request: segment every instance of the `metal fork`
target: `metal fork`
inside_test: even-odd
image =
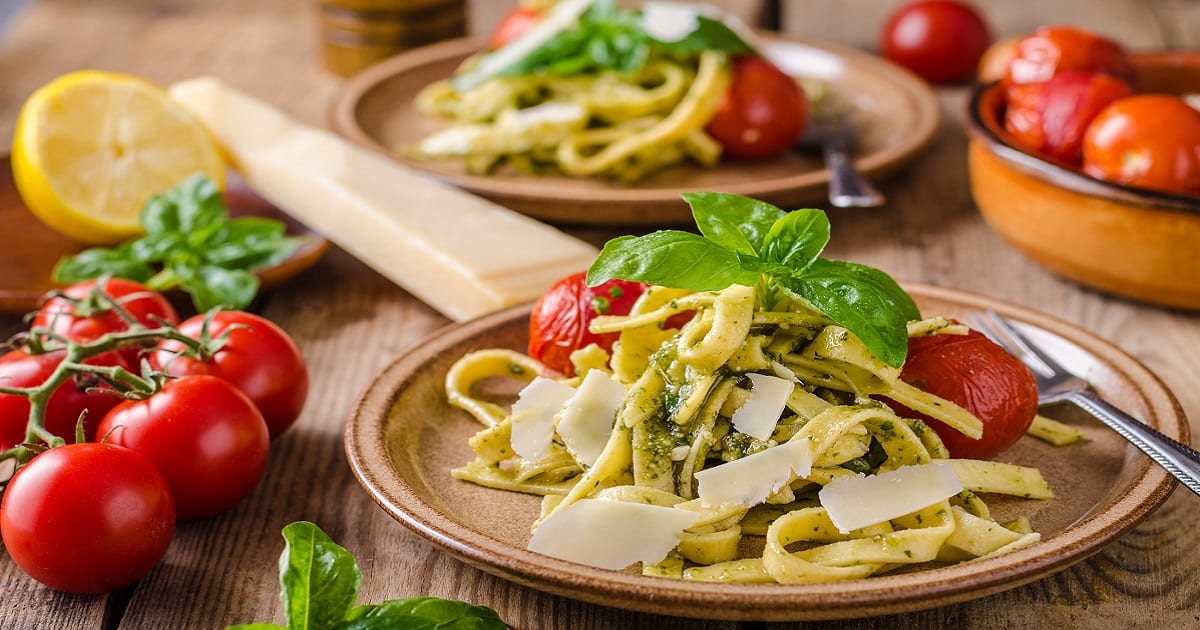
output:
[[[986,319],[977,317],[973,322],[973,326],[1005,348],[1029,367],[1037,380],[1040,405],[1066,401],[1075,404],[1128,440],[1171,474],[1192,492],[1200,495],[1200,452],[1157,431],[1101,398],[1091,388],[1087,381],[1069,371],[1022,333],[1010,322],[994,311],[988,310]]]
[[[855,165],[850,155],[850,151],[856,141],[854,129],[849,117],[848,107],[841,103],[827,102],[833,97],[827,96],[814,104],[810,112],[807,126],[802,143],[820,145],[826,166],[831,172],[828,200],[835,207],[876,207],[885,203],[885,197],[864,178]]]

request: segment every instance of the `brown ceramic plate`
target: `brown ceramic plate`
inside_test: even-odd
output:
[[[1052,414],[1079,427],[1086,441],[1058,449],[1026,437],[1001,455],[1003,460],[1039,467],[1058,496],[1052,501],[1035,501],[989,495],[988,502],[999,521],[1027,514],[1043,541],[1002,556],[956,565],[840,583],[796,585],[702,583],[646,577],[635,571],[605,571],[526,551],[530,526],[539,513],[539,497],[485,488],[451,478],[449,470],[475,457],[466,441],[481,427],[472,417],[447,405],[442,383],[449,366],[466,352],[491,346],[524,349],[527,337],[528,305],[446,328],[392,364],[371,384],[349,418],[345,438],[348,459],[362,486],[388,514],[450,554],[480,569],[525,586],[594,603],[659,614],[729,620],[792,621],[859,617],[924,609],[985,596],[1030,582],[1079,562],[1128,531],[1160,505],[1175,486],[1174,480],[1114,433],[1094,421],[1063,408]],[[906,285],[924,312],[964,318],[990,307],[1018,321],[1029,334],[1094,383],[1101,394],[1169,436],[1188,443],[1188,424],[1175,398],[1146,367],[1108,342],[1059,320],[987,298],[924,285]]]
[[[60,258],[77,252],[85,247],[59,234],[43,224],[26,208],[14,184],[9,155],[0,156],[0,312],[20,315],[36,309],[39,298],[48,291],[58,287],[51,279],[52,270]],[[284,221],[288,226],[288,234],[310,237],[286,261],[257,271],[264,289],[273,287],[309,268],[322,256],[329,246],[328,241],[294,220],[253,192],[232,172],[228,175],[225,198],[232,216],[264,216]]]
[[[629,187],[594,178],[574,178],[554,175],[534,176],[503,172],[487,176],[466,175],[461,161],[420,161],[399,156],[393,149],[414,143],[444,126],[442,122],[418,112],[413,101],[418,91],[428,84],[451,75],[457,66],[483,44],[477,40],[457,40],[405,53],[379,63],[349,80],[334,100],[331,113],[332,128],[355,142],[393,157],[404,164],[539,219],[560,223],[600,225],[652,225],[691,222],[690,211],[680,198],[681,191],[721,191],[752,196],[786,207],[821,201],[826,194],[829,175],[818,152],[793,152],[769,161],[751,162],[724,161],[716,167],[676,166]],[[870,177],[880,177],[901,165],[929,142],[939,125],[940,109],[935,95],[923,81],[883,60],[857,50],[799,39],[767,38],[768,53],[790,74],[822,80],[838,95],[853,104],[858,139],[856,164]]]

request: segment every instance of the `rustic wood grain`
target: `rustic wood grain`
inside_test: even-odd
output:
[[[299,425],[274,443],[267,475],[251,497],[230,512],[208,520],[182,524],[164,562],[130,591],[100,598],[62,595],[33,583],[0,554],[0,628],[215,628],[255,621],[282,622],[275,564],[283,545],[279,530],[292,520],[313,520],[356,555],[365,575],[360,602],[427,594],[492,606],[515,628],[711,628],[762,627],[650,616],[576,602],[517,586],[461,564],[392,521],[359,489],[344,459],[341,436],[343,423],[359,394],[385,365],[448,321],[337,248],[305,275],[269,294],[262,312],[293,334],[310,363],[314,386]],[[39,0],[12,23],[0,43],[0,141],[8,142],[19,106],[33,89],[65,71],[87,67],[133,72],[163,83],[210,73],[278,105],[307,123],[323,125],[328,101],[341,82],[320,68],[315,0],[127,0],[121,3]],[[1195,314],[1156,309],[1080,288],[1033,265],[995,236],[981,220],[968,193],[964,136],[959,123],[965,88],[940,89],[946,119],[936,140],[918,160],[881,184],[890,201],[882,210],[831,210],[834,234],[829,255],[885,268],[897,277],[981,293],[1041,310],[1097,333],[1142,360],[1172,388],[1188,416],[1200,419],[1200,322]],[[1085,562],[1034,584],[965,604],[905,615],[806,626],[814,628],[959,628],[1197,626],[1200,562],[1199,499],[1181,490],[1144,524]],[[988,17],[1001,33],[1017,33],[1042,23],[1069,21],[1112,34],[1136,48],[1200,43],[1200,4],[1194,0],[1028,2],[987,3]],[[872,49],[885,11],[900,0],[781,0],[781,22],[789,30]],[[18,330],[19,318],[0,318],[0,334]],[[600,243],[610,234],[594,229],[582,235]],[[472,29],[483,33],[488,22],[478,17]]]

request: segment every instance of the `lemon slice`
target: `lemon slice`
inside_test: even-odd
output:
[[[164,89],[138,77],[108,72],[86,70],[63,75],[34,92],[25,103],[17,119],[12,152],[12,167],[18,190],[29,209],[49,227],[82,244],[111,244],[142,233],[139,218],[143,205],[153,195],[170,190],[191,174],[202,173],[222,187],[225,167],[215,143],[202,123],[168,97]]]

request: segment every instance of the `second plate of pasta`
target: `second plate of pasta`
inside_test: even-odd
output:
[[[992,514],[999,521],[1025,515],[1041,536],[1040,541],[1004,554],[952,565],[924,564],[884,575],[831,583],[785,584],[722,583],[649,577],[635,568],[619,571],[594,568],[529,551],[530,525],[539,517],[539,497],[479,486],[456,479],[449,472],[474,458],[468,441],[480,428],[475,419],[447,403],[446,374],[465,353],[488,348],[525,349],[528,327],[527,305],[446,329],[387,368],[369,388],[348,421],[345,442],[349,461],[361,484],[390,515],[449,554],[496,575],[530,587],[594,603],[653,613],[714,619],[784,621],[845,618],[911,611],[981,597],[1035,580],[1082,560],[1131,529],[1164,501],[1175,483],[1119,437],[1092,420],[1063,408],[1053,415],[1084,433],[1083,442],[1059,448],[1026,438],[1001,453],[996,460],[1040,468],[1056,497],[1043,502],[987,494]],[[964,319],[989,308],[1020,322],[1026,331],[1090,379],[1104,397],[1141,417],[1167,435],[1186,440],[1186,423],[1171,393],[1145,367],[1115,347],[1085,331],[1040,314],[983,297],[922,285],[905,285],[923,312]],[[500,382],[480,385],[501,405],[516,392]]]
[[[484,175],[470,175],[460,160],[425,160],[408,156],[404,150],[445,127],[445,122],[420,112],[415,98],[426,86],[450,76],[464,59],[479,50],[483,42],[467,38],[404,53],[369,68],[346,83],[334,100],[330,118],[334,130],[358,144],[388,155],[415,169],[534,217],[551,222],[586,225],[659,225],[689,222],[691,214],[678,193],[691,190],[718,190],[752,196],[787,208],[822,202],[829,178],[818,150],[797,150],[769,160],[745,161],[723,159],[714,166],[684,165],[671,167],[628,185],[597,177],[571,177],[559,174],[527,175],[507,169]],[[936,96],[925,83],[879,58],[851,48],[774,35],[763,39],[770,55],[788,73],[801,80],[819,83],[828,94],[849,105],[858,137],[856,163],[869,177],[882,177],[912,158],[932,139],[940,121],[940,109]]]

